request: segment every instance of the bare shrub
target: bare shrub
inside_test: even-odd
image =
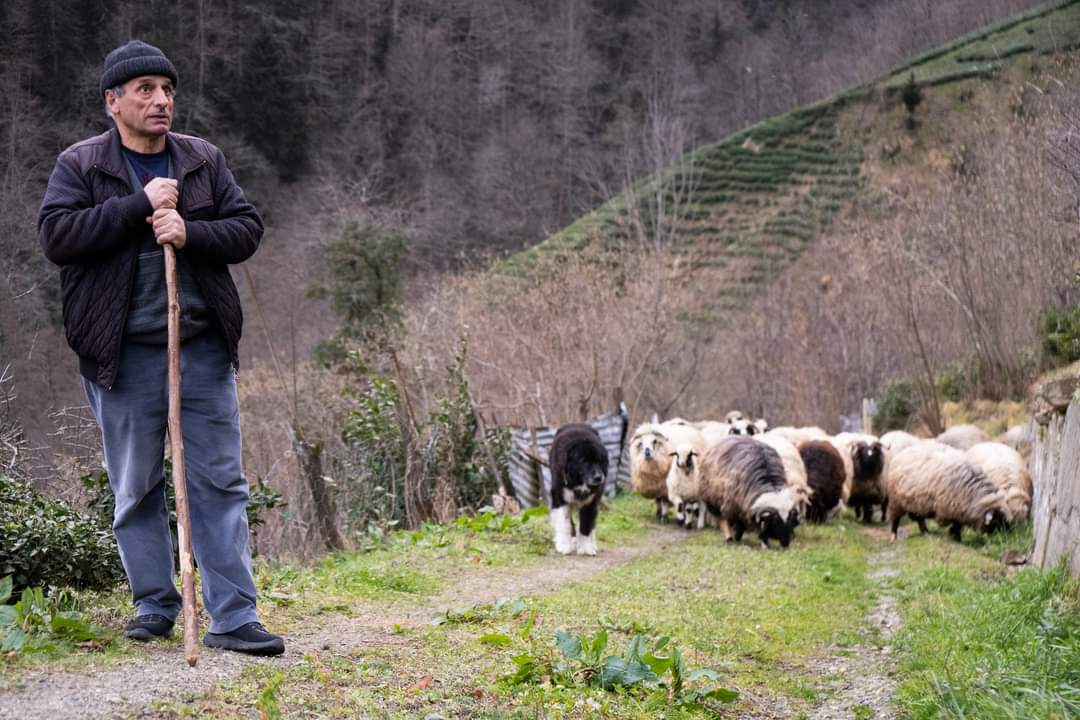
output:
[[[426,407],[438,389],[445,357],[452,356],[457,339],[466,327],[470,332],[470,356],[466,371],[477,406],[501,424],[560,424],[612,409],[615,402],[625,400],[633,413],[668,412],[682,397],[696,373],[700,355],[677,313],[684,288],[671,270],[672,257],[634,245],[605,250],[592,248],[539,258],[526,277],[509,277],[498,273],[455,276],[406,315],[403,336],[402,362],[416,378],[418,403]]]
[[[5,365],[0,370],[0,474],[15,478],[23,478],[26,459],[26,440],[21,427],[14,414],[14,402],[16,398],[12,386],[12,377],[10,373],[10,366]]]

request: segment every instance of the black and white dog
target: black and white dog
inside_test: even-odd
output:
[[[556,434],[549,455],[551,478],[551,520],[554,531],[556,551],[563,554],[597,555],[595,528],[609,463],[608,455],[596,430],[585,424],[570,424],[560,428]],[[571,510],[577,510],[579,525],[577,533],[570,515]]]

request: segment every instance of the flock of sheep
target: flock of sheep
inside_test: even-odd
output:
[[[786,548],[799,521],[822,523],[848,506],[854,509],[857,518],[870,523],[878,506],[895,542],[900,521],[907,514],[925,534],[927,518],[949,528],[950,535],[959,541],[965,525],[987,533],[1028,519],[1034,490],[1025,459],[1013,446],[991,440],[975,426],[956,426],[934,439],[923,439],[899,430],[879,436],[845,432],[831,437],[818,427],[768,427],[763,420],[751,421],[734,411],[723,421],[688,422],[679,418],[638,426],[631,439],[631,486],[638,494],[656,501],[658,519],[664,523],[673,507],[676,519],[688,528],[703,528],[708,517],[716,520],[728,541],[739,541],[747,528],[757,533],[765,547],[773,538]]]

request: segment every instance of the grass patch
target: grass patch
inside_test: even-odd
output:
[[[904,572],[895,582],[904,626],[895,639],[902,677],[896,701],[913,720],[925,718],[976,718],[987,720],[1021,718],[1080,718],[1080,584],[1061,569],[1045,572],[1030,568],[1009,576],[998,559],[1003,550],[1028,546],[1031,531],[1023,529],[973,544],[959,545],[938,534],[908,540]]]

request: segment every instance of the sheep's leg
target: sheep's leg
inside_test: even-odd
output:
[[[890,520],[891,528],[891,533],[890,542],[895,542],[897,538],[899,524],[902,517],[902,513],[897,513],[892,516]]]
[[[732,543],[734,540],[731,527],[728,521],[722,516],[720,516],[719,522],[721,530],[725,538],[725,542]]]
[[[656,518],[659,523],[665,523],[667,519],[666,505],[665,501],[661,499],[656,499]]]
[[[928,534],[928,529],[926,523],[925,518],[919,515],[912,515],[913,518],[917,523],[921,534]]]
[[[962,541],[962,524],[953,522],[949,529],[949,534],[955,541],[960,542]]]
[[[706,510],[703,503],[699,503],[697,511],[697,529],[700,530],[705,527],[706,515]]]
[[[741,542],[745,529],[745,525],[741,521],[737,520],[733,522],[734,542]]]

